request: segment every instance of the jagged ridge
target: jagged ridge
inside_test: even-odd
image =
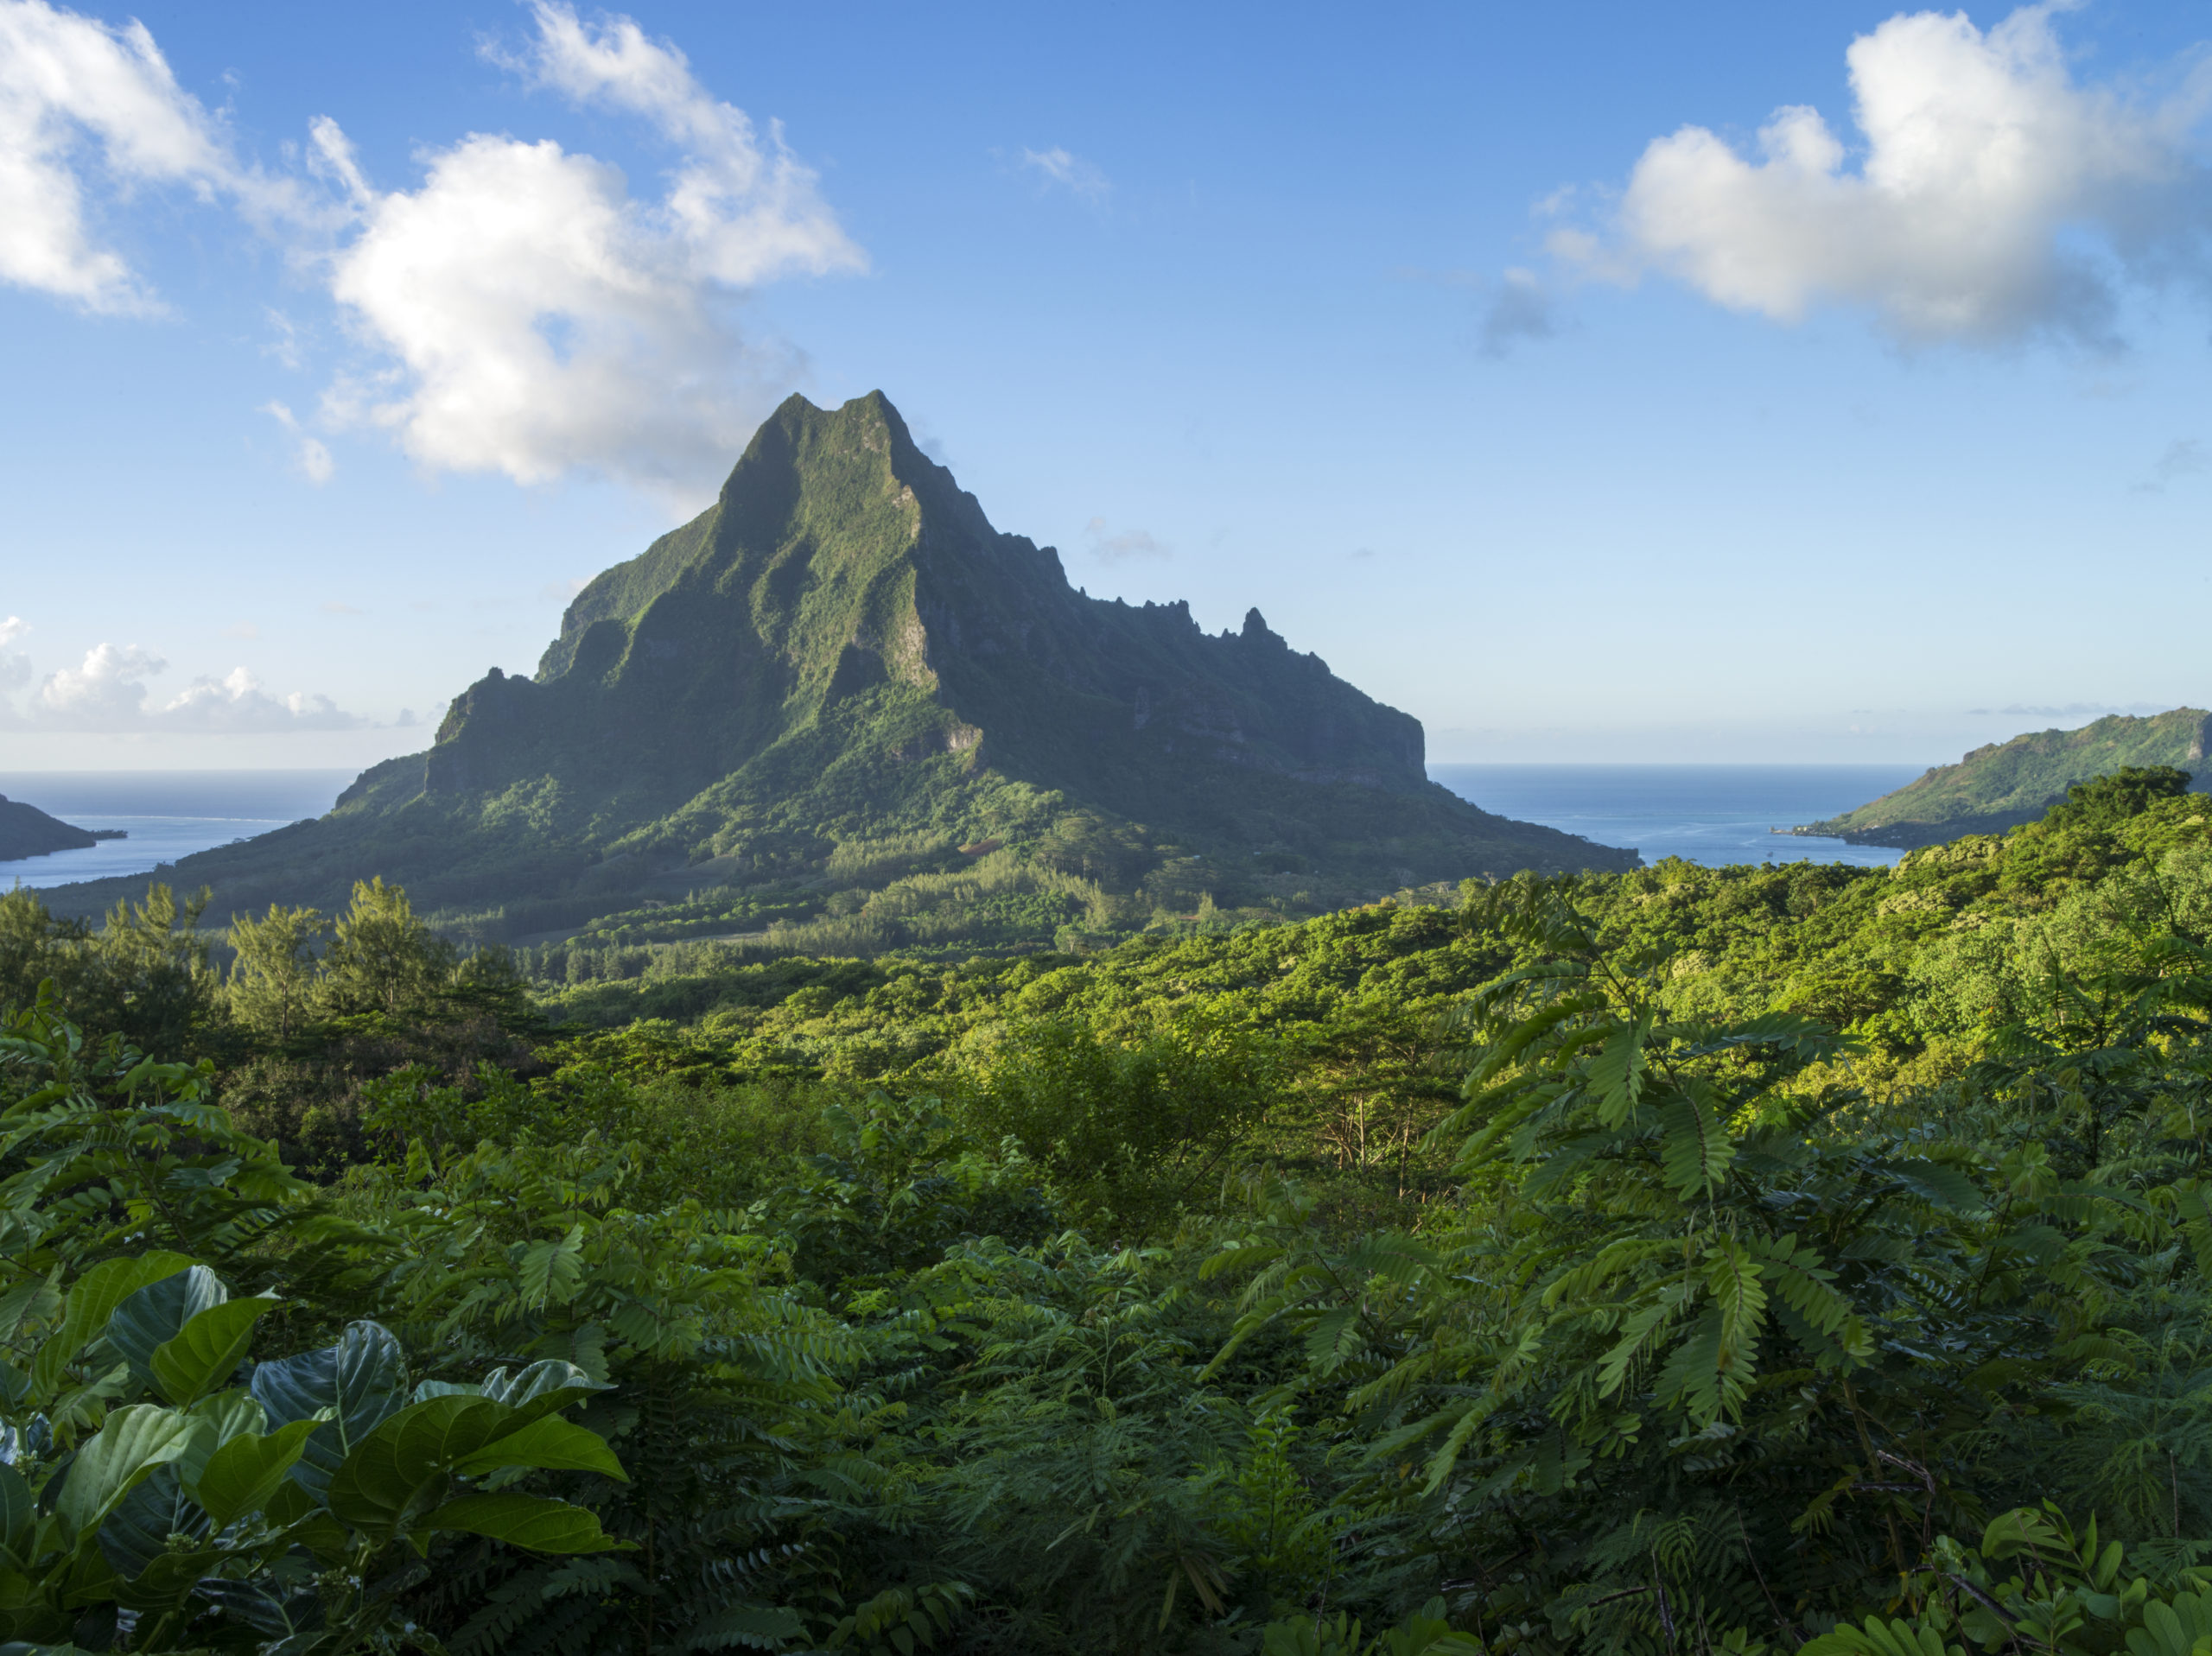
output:
[[[1420,721],[1369,698],[1248,613],[1240,632],[1205,635],[1183,603],[1130,606],[1072,589],[1053,549],[994,529],[974,497],[917,448],[898,412],[877,392],[826,412],[794,396],[760,428],[709,510],[596,578],[573,601],[532,679],[490,673],[454,700],[431,749],[365,771],[327,818],[180,866],[217,882],[219,904],[285,887],[328,898],[342,877],[374,871],[408,879],[428,901],[462,905],[615,888],[690,868],[720,880],[817,866],[837,844],[900,833],[1021,836],[1072,810],[1118,823],[1153,853],[1211,857],[1220,885],[1291,867],[1338,896],[1469,873],[1634,865],[1635,854],[1482,812],[1426,779]]]

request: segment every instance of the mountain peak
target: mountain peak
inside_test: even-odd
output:
[[[1003,839],[1007,816],[1110,824],[1129,844],[1274,847],[1271,866],[1352,896],[1428,879],[1531,866],[1633,866],[1635,856],[1486,815],[1427,781],[1421,723],[1335,677],[1319,657],[1294,652],[1253,609],[1239,634],[1207,635],[1182,600],[1133,606],[1077,593],[1052,549],[997,530],[948,470],[922,454],[891,400],[878,390],[827,410],[794,394],[760,426],[709,509],[596,577],[576,595],[532,678],[490,673],[455,697],[430,750],[366,771],[310,835],[339,863],[372,842],[415,847],[367,871],[423,885],[426,902],[499,903],[508,894],[597,891],[626,857],[655,869],[811,866],[835,847],[874,837]]]

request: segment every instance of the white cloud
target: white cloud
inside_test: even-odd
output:
[[[325,413],[387,428],[417,461],[439,469],[498,472],[530,485],[579,467],[687,498],[717,481],[791,372],[790,353],[748,340],[731,315],[739,289],[778,276],[861,270],[865,263],[773,126],[764,143],[744,112],[706,92],[674,46],[650,40],[626,16],[585,24],[565,4],[534,4],[535,37],[524,52],[499,60],[568,98],[642,117],[681,154],[661,200],[636,200],[618,168],[555,143],[477,134],[429,155],[421,188],[380,194],[368,183],[334,123],[316,125],[318,164],[354,199],[361,228],[331,263],[332,289],[362,338],[396,360],[396,371],[334,387]]]
[[[79,669],[62,669],[48,675],[32,696],[29,712],[34,723],[87,730],[113,730],[139,727],[143,723],[146,688],[142,681],[165,669],[166,661],[138,646],[102,643],[87,652]]]
[[[118,28],[36,0],[0,0],[0,280],[54,295],[94,312],[145,313],[161,308],[149,285],[99,233],[90,195],[97,181],[121,194],[154,185],[186,185],[204,200],[226,194],[255,217],[292,211],[299,205],[293,191],[237,164],[219,123],[179,86],[149,32],[137,21]]]
[[[36,688],[21,714],[0,700],[0,726],[104,733],[154,732],[259,733],[292,730],[334,730],[359,727],[365,721],[338,708],[327,696],[302,692],[279,698],[266,692],[251,672],[241,665],[220,679],[201,676],[158,708],[148,707],[148,680],[167,670],[166,660],[141,646],[102,643],[87,652],[80,666],[51,672]],[[0,644],[27,630],[13,617],[0,625]],[[9,688],[7,662],[29,663],[18,657],[0,658],[0,689]]]
[[[1095,204],[1103,201],[1112,187],[1105,174],[1097,166],[1074,155],[1062,146],[1042,151],[1023,149],[1020,153],[1021,164],[1040,174],[1051,183],[1065,188],[1080,198]]]
[[[1549,242],[1554,253],[1597,274],[1629,281],[1647,270],[1667,272],[1721,305],[1791,322],[1824,301],[1866,307],[1900,339],[1996,343],[2044,333],[2101,346],[2113,342],[2117,282],[2203,274],[2212,177],[2187,146],[2212,90],[2212,69],[2201,69],[2180,93],[2157,104],[2075,82],[2050,22],[2052,6],[2028,6],[1983,33],[1963,13],[1897,15],[1853,42],[1847,54],[1863,154],[1853,167],[1844,143],[1812,107],[1782,107],[1759,133],[1760,158],[1750,159],[1710,130],[1691,124],[1651,143],[1636,165],[1607,232],[1558,231]]]
[[[334,461],[326,444],[303,431],[290,408],[281,401],[272,401],[264,405],[262,410],[270,415],[296,438],[295,461],[301,472],[317,487],[327,482],[334,472]]]
[[[266,692],[252,674],[241,665],[219,680],[203,676],[164,706],[150,722],[165,730],[231,733],[259,733],[291,730],[335,730],[358,727],[365,721],[339,709],[328,696],[295,692],[280,699]]]

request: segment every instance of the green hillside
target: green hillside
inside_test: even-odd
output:
[[[87,847],[96,843],[96,836],[91,832],[60,821],[28,803],[0,796],[0,860],[14,860],[65,850]]]
[[[2203,766],[2209,716],[2203,710],[2183,707],[2148,717],[2108,716],[2076,730],[2050,729],[1973,750],[1956,765],[1934,767],[1910,784],[1843,815],[1796,828],[1796,834],[1837,836],[1854,843],[1911,847],[1937,843],[1972,833],[1996,833],[2037,818],[2074,784],[2127,767],[2167,765],[2196,771]]]
[[[893,945],[1046,943],[1068,930],[1124,933],[1177,915],[1247,908],[1275,918],[1465,875],[1635,866],[1636,854],[1484,813],[1426,779],[1420,722],[1365,695],[1274,633],[1255,609],[1236,633],[1205,634],[1183,603],[1131,606],[1073,590],[1053,550],[994,530],[974,497],[916,448],[898,412],[878,393],[826,412],[793,397],[759,431],[711,509],[594,581],[573,602],[534,679],[491,673],[456,697],[431,749],[366,771],[325,818],[184,860],[168,877],[213,887],[216,916],[281,902],[334,906],[360,876],[399,879],[453,931],[492,941],[544,940],[598,919],[625,936],[737,938],[782,948],[772,928],[811,925],[807,943],[863,953]],[[57,906],[86,912],[121,893],[90,885],[56,894]]]

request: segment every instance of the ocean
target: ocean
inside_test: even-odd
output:
[[[129,838],[41,857],[0,862],[0,891],[18,884],[40,889],[75,881],[144,873],[188,853],[258,834],[327,811],[357,773],[350,770],[41,772],[0,771],[0,793],[84,828],[124,828]]]
[[[1602,844],[1637,848],[1648,865],[1670,856],[1706,866],[1807,860],[1893,866],[1904,853],[1821,837],[1777,835],[1768,830],[1826,819],[1847,812],[1914,779],[1924,767],[1897,765],[1430,765],[1431,778],[1489,811],[1580,834]]]
[[[1793,860],[1840,861],[1865,866],[1894,865],[1901,853],[1832,840],[1774,835],[1768,831],[1845,812],[1912,779],[1920,768],[1906,765],[1432,765],[1433,778],[1490,811],[1580,834],[1605,845],[1637,847],[1649,863],[1673,855],[1704,865]],[[130,837],[79,850],[0,864],[0,885],[46,887],[78,880],[144,873],[192,852],[247,838],[327,810],[354,772],[321,771],[42,772],[0,772],[0,792],[86,828],[123,828]]]

